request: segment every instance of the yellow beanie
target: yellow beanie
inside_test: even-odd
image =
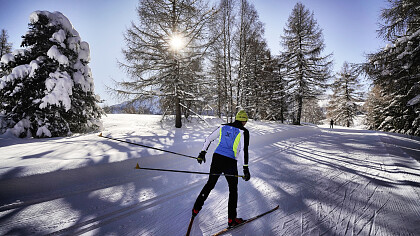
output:
[[[248,117],[245,111],[244,110],[240,110],[236,115],[235,119],[238,121],[247,121],[248,119]]]

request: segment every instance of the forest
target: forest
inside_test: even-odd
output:
[[[350,127],[356,115],[365,114],[365,124],[370,129],[420,136],[420,42],[420,12],[417,0],[390,0],[388,8],[382,10],[378,18],[382,23],[378,28],[378,36],[390,42],[385,48],[367,56],[364,63],[345,62],[338,73],[332,70],[333,53],[325,51],[322,26],[318,24],[315,14],[299,1],[291,11],[279,42],[285,50],[281,52],[271,52],[264,37],[264,23],[260,21],[258,12],[249,0],[220,0],[215,3],[204,0],[140,0],[137,9],[138,18],[124,31],[125,46],[123,50],[124,59],[117,63],[128,79],[109,86],[109,91],[131,103],[151,101],[165,115],[175,115],[175,127],[180,128],[184,119],[193,115],[212,114],[230,121],[239,109],[244,109],[253,120],[271,120],[300,125],[306,122],[318,124],[321,120],[334,120],[336,124]],[[87,84],[91,83],[88,66],[90,58],[77,56],[89,50],[88,44],[71,36],[72,32],[58,23],[51,27],[41,27],[57,21],[45,14],[40,19],[29,24],[30,28],[22,44],[29,49],[12,52],[7,40],[7,31],[2,30],[0,45],[1,52],[0,91],[1,133],[11,128],[22,127],[16,130],[18,136],[60,136],[75,132],[85,132],[99,127],[98,121],[104,112],[95,103],[99,102]],[[68,78],[70,86],[65,99],[50,100],[57,86],[47,87],[48,74],[57,70],[66,71],[67,75],[52,78]],[[371,83],[368,91],[361,91],[360,86],[360,77],[367,77]],[[23,65],[32,66],[28,73],[15,74],[16,68]],[[25,96],[35,81],[39,84],[32,96]],[[320,107],[319,100],[329,100],[326,108]],[[68,58],[70,63],[60,61],[61,56]],[[41,130],[54,129],[53,134]],[[68,50],[72,45],[78,45],[74,50]],[[24,106],[31,107],[30,111]]]

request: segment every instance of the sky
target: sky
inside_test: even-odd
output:
[[[72,22],[73,26],[79,33],[83,41],[89,42],[92,60],[88,65],[91,67],[95,84],[95,92],[101,96],[105,101],[102,105],[111,105],[122,102],[107,92],[107,87],[114,87],[114,81],[126,81],[127,75],[118,67],[117,60],[124,60],[121,51],[125,46],[123,34],[133,21],[137,22],[136,8],[139,0],[124,0],[120,1],[100,0],[0,0],[0,29],[8,30],[9,42],[13,43],[13,49],[19,49],[22,41],[21,37],[28,31],[29,15],[36,10],[60,11]],[[377,36],[380,10],[387,6],[387,0],[300,0],[313,14],[323,32],[326,48],[323,55],[333,53],[334,65],[334,71],[338,72],[345,61],[352,63],[364,62],[366,53],[376,52],[387,44]],[[249,0],[255,7],[261,20],[265,25],[265,36],[269,47],[273,55],[278,55],[282,49],[280,43],[281,37],[288,18],[294,6],[299,1],[293,0]]]

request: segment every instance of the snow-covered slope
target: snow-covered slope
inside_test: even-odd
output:
[[[420,163],[414,159],[420,156],[420,141],[400,135],[337,127],[334,131],[322,126],[292,126],[271,122],[250,122],[246,125],[251,134],[250,153],[251,181],[239,180],[238,216],[246,218],[262,212],[278,204],[280,209],[260,219],[232,231],[231,235],[417,235],[420,231]],[[40,139],[20,139],[9,136],[0,136],[0,235],[185,235],[193,204],[207,177],[202,175],[163,172],[133,169],[137,163],[144,167],[208,172],[211,160],[211,149],[207,157],[208,161],[201,166],[193,159],[144,148],[99,137],[95,133],[62,138]],[[162,117],[149,115],[109,115],[103,119],[105,129],[103,135],[194,156],[198,154],[205,137],[223,121],[208,118],[209,126],[199,122],[185,123],[182,129],[174,129],[171,121],[159,122]],[[191,235],[210,235],[227,226],[227,182],[221,178],[194,222]]]

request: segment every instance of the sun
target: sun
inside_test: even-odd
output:
[[[178,51],[182,49],[185,45],[184,38],[180,35],[174,34],[176,35],[173,35],[170,39],[170,43],[169,41],[170,46],[173,50]]]

